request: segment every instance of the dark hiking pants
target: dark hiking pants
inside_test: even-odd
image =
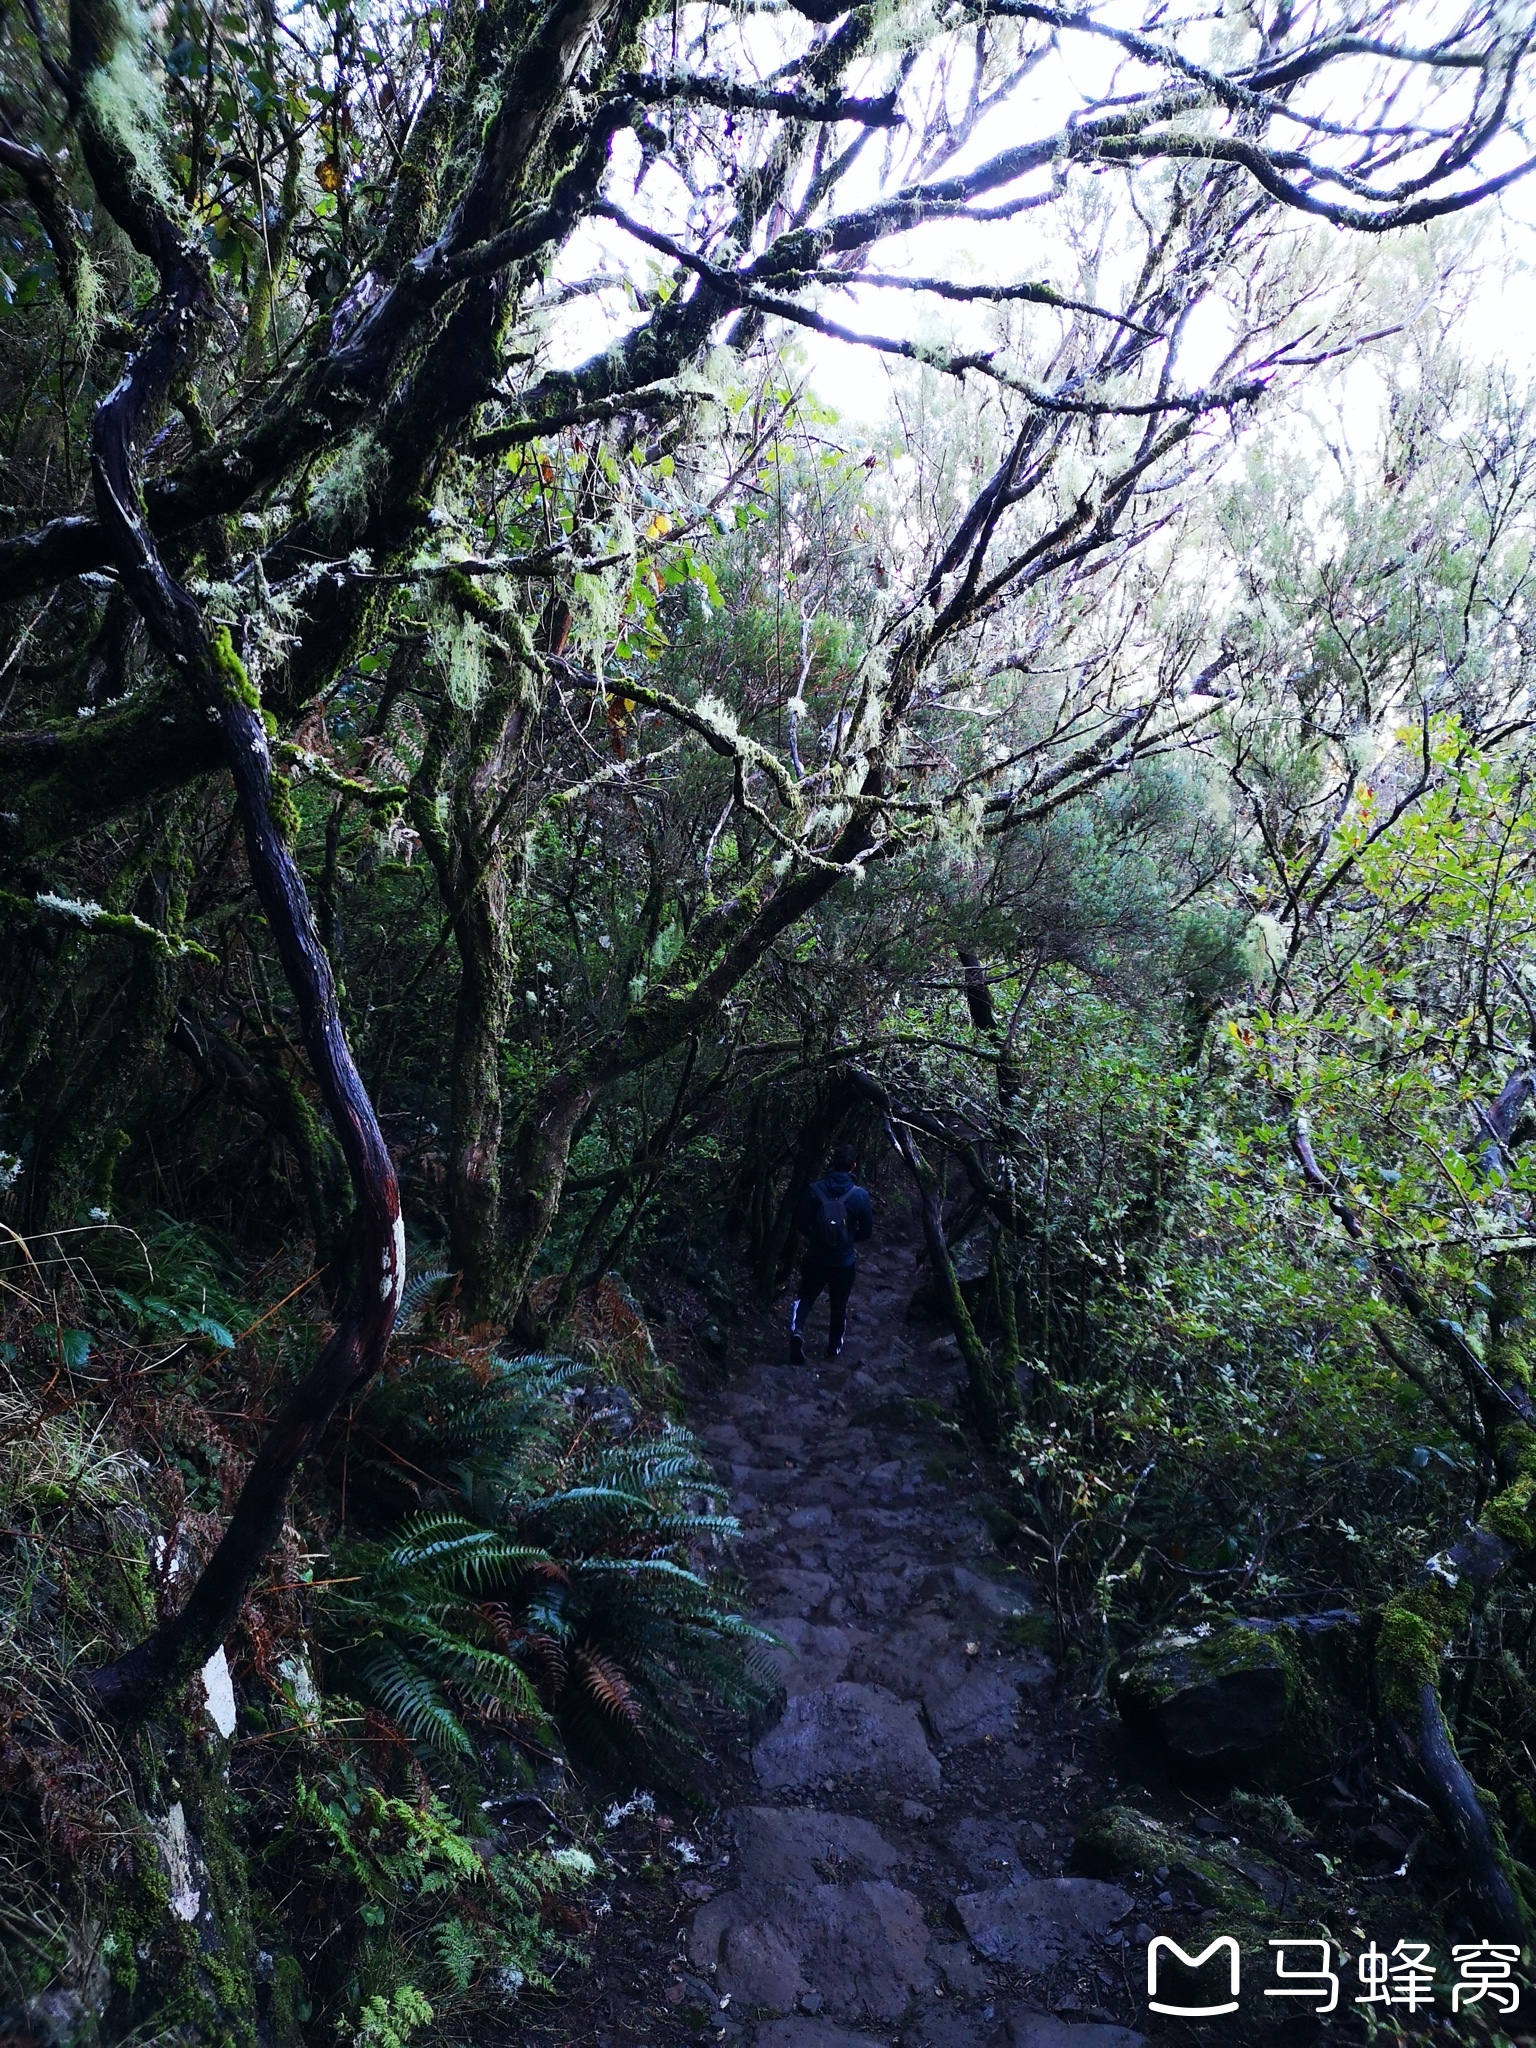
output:
[[[801,1268],[799,1293],[792,1320],[792,1329],[802,1336],[812,1307],[824,1289],[829,1296],[829,1349],[834,1350],[843,1343],[848,1304],[857,1273],[857,1264],[830,1268],[808,1261]]]

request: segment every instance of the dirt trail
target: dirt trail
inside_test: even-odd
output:
[[[956,1347],[904,1318],[915,1275],[910,1247],[889,1240],[865,1255],[842,1359],[824,1363],[825,1307],[813,1321],[807,1366],[761,1358],[694,1403],[693,1416],[743,1523],[750,1612],[783,1640],[783,1708],[751,1749],[751,1775],[724,1816],[713,1861],[688,1888],[700,1903],[681,1936],[666,1997],[702,2038],[770,2048],[1137,2048],[1133,1971],[1148,1935],[1132,1897],[1115,1886],[1065,1874],[1076,1810],[1114,1796],[1105,1724],[1080,1719],[1059,1698],[1025,1577],[997,1554],[999,1517],[959,1426]]]

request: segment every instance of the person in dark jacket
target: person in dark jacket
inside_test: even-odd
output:
[[[790,1323],[790,1355],[793,1362],[805,1361],[804,1326],[810,1310],[824,1289],[829,1303],[828,1359],[836,1358],[842,1349],[848,1303],[857,1273],[857,1245],[871,1237],[873,1220],[870,1195],[855,1182],[856,1157],[852,1148],[842,1144],[831,1153],[826,1174],[807,1188],[797,1213],[796,1228],[805,1242],[801,1260],[798,1296],[792,1304]]]

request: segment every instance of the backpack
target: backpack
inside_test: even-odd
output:
[[[819,1183],[814,1183],[808,1191],[812,1202],[808,1238],[813,1251],[824,1259],[841,1258],[852,1248],[853,1238],[845,1196],[831,1194]]]

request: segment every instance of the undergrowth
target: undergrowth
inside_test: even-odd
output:
[[[716,1511],[707,1469],[690,1435],[609,1383],[595,1358],[504,1357],[417,1296],[387,1373],[337,1424],[293,1496],[285,1530],[226,1649],[239,1717],[232,1741],[216,1730],[201,1679],[130,1740],[101,1723],[80,1680],[169,1614],[222,1527],[261,1425],[321,1341],[323,1306],[286,1265],[247,1275],[217,1243],[165,1219],[145,1236],[108,1227],[13,1249],[0,1319],[0,2009],[55,1994],[107,2043],[165,2034],[278,2048],[399,2048],[411,2038],[465,2039],[557,1969],[579,1963],[599,1861],[574,1766],[683,1778],[706,1740],[705,1700],[742,1707],[763,1697],[757,1634],[731,1609],[725,1554],[736,1524]]]

